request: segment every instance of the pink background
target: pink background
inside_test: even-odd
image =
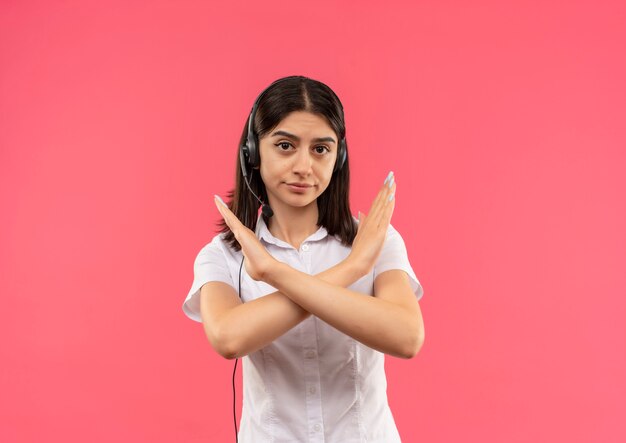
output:
[[[299,73],[324,81],[335,90],[345,104],[352,173],[352,210],[366,212],[381,181],[394,169],[398,186],[393,224],[404,237],[413,267],[426,292],[421,303],[427,335],[423,349],[412,361],[387,357],[389,400],[404,442],[625,442],[626,352],[626,85],[626,8],[622,1],[502,2],[326,2],[189,2],[3,1],[0,7],[0,442],[234,442],[231,382],[233,363],[212,351],[200,325],[185,317],[180,307],[192,283],[194,256],[213,236],[219,215],[211,198],[232,188],[237,141],[256,95],[274,79]]]

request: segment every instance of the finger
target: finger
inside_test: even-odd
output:
[[[392,206],[395,200],[395,193],[397,184],[394,181],[389,189],[387,195],[381,204],[378,211],[376,213],[374,220],[375,225],[378,227],[385,223],[386,219],[388,216],[389,207]]]
[[[221,203],[219,198],[216,194],[214,197],[214,203],[219,213],[225,218],[225,215],[224,210],[225,206]]]
[[[377,217],[370,217],[374,214],[379,210],[380,206],[384,201],[385,198],[389,198],[387,196],[389,192],[389,182],[394,176],[392,171],[388,176],[388,180],[384,182],[379,191],[372,204],[368,213],[368,219]]]
[[[218,211],[222,217],[222,218],[228,227],[232,232],[232,229],[229,222],[228,222],[227,218],[224,213],[220,206],[221,204],[216,200],[218,199],[214,199],[214,201]]]
[[[382,220],[386,227],[388,227],[394,211],[396,201],[395,194],[395,187],[394,185],[393,193],[389,195],[393,195],[392,199],[386,206]]]
[[[223,201],[218,195],[215,195],[215,200],[218,210],[222,216],[225,222],[238,241],[244,236],[247,231],[254,235],[254,233],[246,226],[245,226]]]
[[[366,218],[367,218],[367,215],[359,211],[358,214],[358,221],[357,232],[356,230],[357,235],[362,232],[363,232],[364,227]]]
[[[396,184],[395,177],[392,177],[390,182],[387,185],[391,184],[391,186],[387,186],[387,190],[382,194],[383,196],[374,210],[372,216],[372,220],[377,228],[381,224],[385,215],[386,210],[390,203],[389,198],[396,190]]]
[[[381,187],[371,207],[370,212],[376,208],[383,200],[385,195],[388,191],[390,183],[394,180],[394,175],[391,170]]]
[[[237,218],[219,196],[215,194],[215,199],[214,199],[216,206],[218,210],[222,216],[225,222],[233,232],[234,219],[238,220]]]

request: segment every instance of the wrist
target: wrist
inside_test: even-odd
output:
[[[347,257],[341,264],[347,269],[351,276],[353,276],[355,281],[365,276],[369,271],[364,268],[359,260],[351,253]]]
[[[288,265],[283,262],[276,260],[270,268],[265,272],[264,276],[263,281],[273,287],[279,290],[280,283],[280,279],[286,275],[292,268]]]

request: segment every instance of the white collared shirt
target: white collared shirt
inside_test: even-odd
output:
[[[240,443],[280,442],[371,443],[393,443],[401,441],[387,400],[383,353],[369,348],[312,315],[265,347],[242,358],[243,366],[243,404],[238,438]],[[350,252],[350,248],[341,243],[338,236],[330,236],[322,226],[302,243],[299,250],[272,235],[265,224],[263,217],[259,215],[255,233],[272,256],[298,270],[313,275],[320,273],[344,260]],[[183,304],[183,311],[191,319],[202,323],[200,311],[200,288],[209,281],[220,281],[231,285],[237,291],[242,254],[228,247],[221,232],[201,249],[194,262],[194,282]],[[390,224],[382,250],[372,272],[355,282],[349,289],[373,296],[373,282],[378,274],[391,269],[402,269],[408,274],[411,287],[419,301],[424,292],[409,262],[403,238]],[[241,298],[245,303],[278,290],[264,282],[252,280],[242,266],[241,271]]]

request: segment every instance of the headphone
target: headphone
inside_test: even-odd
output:
[[[240,146],[239,155],[241,169],[244,176],[244,181],[250,191],[262,205],[262,214],[269,218],[273,216],[273,211],[269,205],[261,200],[252,190],[249,183],[247,164],[253,169],[260,166],[259,142],[257,136],[253,131],[253,126],[259,102],[268,89],[278,83],[287,80],[308,78],[301,76],[291,76],[276,80],[261,92],[254,102],[248,121],[247,130],[247,141]],[[336,162],[333,170],[333,174],[342,168],[346,160],[347,154],[347,150],[344,129],[344,135],[339,143]],[[238,442],[238,436],[235,401],[235,375],[237,366],[238,358],[236,358],[233,373],[232,383],[233,391],[233,410],[236,442]],[[242,257],[239,272],[239,297],[243,300],[241,296],[241,273],[244,261],[244,257]],[[337,95],[329,88],[339,104],[343,113],[343,107]]]
[[[276,80],[261,92],[254,103],[249,116],[247,128],[247,140],[240,147],[239,156],[241,168],[244,177],[244,181],[250,191],[262,205],[262,214],[269,218],[273,216],[273,212],[269,204],[265,203],[254,193],[250,187],[247,166],[248,165],[253,169],[260,166],[260,157],[258,136],[254,134],[253,127],[256,114],[259,102],[268,89],[280,82],[295,79],[307,79],[306,77],[300,76],[291,76]],[[345,129],[344,134],[339,143],[336,162],[334,166],[333,173],[340,170],[343,166],[346,160],[347,152],[345,137]],[[343,112],[343,107],[337,95],[329,87],[329,89],[335,97]]]

